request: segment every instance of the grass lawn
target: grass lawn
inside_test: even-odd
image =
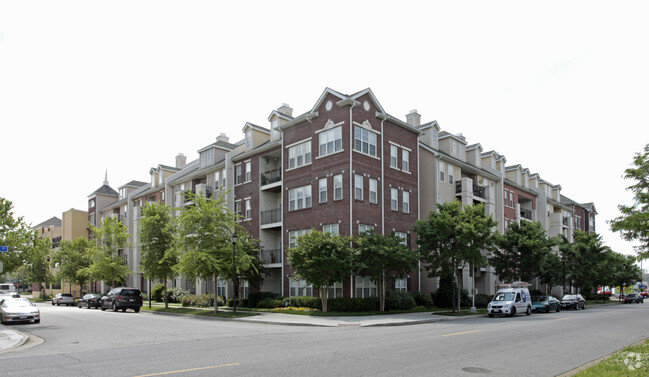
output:
[[[608,377],[625,376],[645,376],[649,375],[649,340],[644,341],[630,346],[602,360],[597,364],[579,372],[576,376],[604,376]]]
[[[179,304],[169,304],[169,308],[165,308],[163,303],[152,303],[152,307],[150,309],[147,302],[146,304],[140,308],[144,311],[156,312],[180,314],[204,316],[220,318],[233,318],[253,316],[258,315],[258,313],[250,312],[242,312],[238,311],[236,315],[230,310],[224,310],[224,308],[219,308],[219,312],[215,314],[213,308],[195,308],[183,307]]]

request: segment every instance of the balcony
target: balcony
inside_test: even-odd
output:
[[[261,211],[261,225],[271,224],[278,223],[282,221],[282,218],[281,207],[277,208],[271,210]]]
[[[472,185],[472,191],[473,197],[476,197],[481,198],[486,200],[486,188],[481,186],[476,185]],[[456,187],[455,191],[457,195],[462,193],[462,181],[459,180],[455,182]]]
[[[569,226],[570,222],[570,218],[566,216],[562,217],[562,224],[567,227]]]
[[[267,185],[281,181],[282,177],[281,173],[281,169],[277,169],[275,170],[267,171],[263,173],[261,173],[261,185]]]
[[[533,216],[532,210],[526,209],[520,209],[520,217],[528,220],[532,220],[532,214]]]
[[[263,249],[265,250],[261,250],[261,257],[265,265],[266,264],[271,264],[282,263],[282,250],[280,249]]]

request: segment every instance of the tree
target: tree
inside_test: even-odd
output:
[[[640,259],[649,258],[649,153],[649,143],[644,148],[643,153],[636,153],[633,162],[634,167],[626,169],[623,177],[636,182],[627,188],[635,195],[632,205],[617,205],[621,215],[609,222],[613,231],[619,231],[624,239],[628,241],[638,240],[641,244],[635,247],[637,253]]]
[[[396,237],[393,233],[389,235],[379,235],[372,230],[362,234],[355,239],[356,268],[356,272],[362,275],[367,276],[376,284],[379,295],[380,311],[385,311],[386,282],[392,280],[402,278],[417,267],[418,253],[416,250],[411,250],[408,246],[404,244],[403,239]]]
[[[213,278],[215,287],[219,276],[232,277],[233,247],[230,240],[233,232],[239,229],[234,215],[228,211],[224,193],[214,198],[207,198],[200,194],[194,194],[188,191],[184,198],[193,204],[182,207],[178,222],[176,246],[181,254],[181,259],[177,267],[177,271],[192,280]],[[242,252],[239,246],[236,253],[237,268],[241,271],[250,268],[250,261],[246,253]],[[215,288],[214,296],[214,313],[218,312],[217,293]]]
[[[39,239],[35,231],[30,234],[30,240],[29,244],[22,255],[23,259],[23,266],[21,266],[21,272],[27,275],[26,279],[30,282],[42,284],[42,299],[46,299],[45,292],[45,285],[50,284],[53,280],[50,268],[50,255],[52,248],[51,240],[46,238]]]
[[[0,253],[0,261],[3,265],[3,273],[10,273],[14,271],[22,265],[24,257],[20,254],[28,248],[33,246],[33,232],[25,222],[22,217],[15,218],[12,210],[13,208],[12,202],[0,197],[0,246],[7,246],[9,251]]]
[[[462,271],[468,265],[476,266],[486,262],[482,252],[487,252],[493,248],[494,242],[494,228],[496,224],[495,220],[486,214],[482,204],[465,206],[463,207],[458,200],[437,205],[437,211],[432,211],[426,220],[417,220],[414,229],[418,236],[417,242],[420,247],[421,258],[425,264],[429,277],[441,276],[448,273],[461,283]],[[457,301],[458,309],[460,302],[460,293],[453,299]],[[456,283],[461,291],[462,286]]]
[[[54,261],[60,264],[58,278],[71,284],[76,284],[80,286],[80,291],[82,291],[84,286],[90,279],[90,266],[92,262],[91,255],[91,245],[87,238],[82,237],[72,241],[61,241],[59,249],[54,256]]]
[[[575,286],[581,289],[582,292],[592,292],[595,288],[597,282],[601,283],[602,274],[607,273],[602,270],[610,268],[604,264],[605,260],[607,247],[603,245],[602,240],[600,235],[577,230],[574,234],[572,245],[573,256],[572,265],[573,270],[571,276]]]
[[[297,246],[287,250],[289,263],[298,277],[305,280],[318,290],[321,299],[323,312],[328,311],[327,300],[328,288],[350,276],[354,265],[354,258],[350,243],[350,238],[329,233],[322,233],[318,231],[313,231],[303,235],[296,240]]]
[[[557,253],[551,252],[545,258],[541,265],[540,270],[538,276],[541,283],[547,285],[545,286],[553,287],[561,284],[563,276],[562,273],[562,264],[561,259]]]
[[[610,267],[614,269],[615,273],[613,277],[613,285],[618,286],[622,289],[625,286],[632,286],[636,281],[641,281],[642,273],[639,267],[635,264],[636,258],[630,255],[625,255],[618,253],[613,253],[611,261],[609,259]]]
[[[175,275],[174,267],[179,263],[179,253],[176,251],[174,243],[176,231],[175,224],[175,219],[172,215],[170,207],[162,203],[150,202],[142,208],[142,216],[140,220],[140,241],[142,253],[140,262],[140,266],[144,277],[151,280],[156,279],[160,280],[164,285],[164,298],[165,308],[168,308],[167,289],[167,280],[172,279]]]
[[[103,281],[107,283],[112,287],[124,282],[129,272],[129,268],[126,264],[126,260],[122,254],[124,249],[128,246],[128,232],[126,227],[115,217],[107,217],[102,220],[100,227],[91,226],[92,238],[94,242],[91,248],[92,262],[89,268],[90,275],[93,279]]]
[[[238,239],[236,245],[237,250],[244,255],[242,255],[242,260],[244,259],[249,268],[238,268],[237,281],[247,281],[251,286],[260,287],[263,281],[263,277],[267,274],[267,270],[264,266],[264,261],[260,253],[260,244],[259,240],[254,238],[250,233],[242,229],[238,231]],[[239,288],[241,288],[241,283],[239,283]]]
[[[516,223],[511,224],[505,234],[496,236],[496,243],[498,248],[494,250],[489,258],[489,262],[493,266],[498,277],[504,281],[529,281],[534,278],[541,275],[542,267],[545,260],[551,252],[552,247],[556,241],[548,238],[546,233],[542,226],[539,222],[532,222],[522,221],[520,224]]]

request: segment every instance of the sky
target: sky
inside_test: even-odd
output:
[[[611,232],[607,221],[618,216],[618,204],[632,204],[633,195],[625,189],[634,182],[622,178],[635,156],[649,141],[649,64],[647,2],[557,1],[530,2],[512,1],[258,1],[236,2],[198,1],[184,2],[162,1],[36,1],[0,1],[0,196],[12,202],[15,214],[34,226],[71,208],[87,210],[87,197],[103,184],[105,173],[114,189],[133,180],[149,182],[149,169],[162,164],[174,166],[177,153],[184,153],[190,162],[198,157],[197,151],[224,133],[233,141],[241,140],[246,121],[269,128],[268,115],[283,103],[290,104],[296,116],[310,110],[326,87],[348,95],[370,87],[386,112],[405,121],[405,114],[417,108],[423,123],[437,120],[442,130],[465,135],[469,144],[480,143],[485,151],[495,150],[506,157],[508,166],[519,164],[553,184],[560,184],[564,195],[578,202],[593,202],[598,212],[596,229],[607,246],[620,253],[633,254],[632,245]]]

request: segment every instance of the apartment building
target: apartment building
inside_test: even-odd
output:
[[[463,134],[444,131],[436,121],[421,124],[421,115],[413,109],[404,121],[388,114],[370,89],[348,95],[326,88],[308,111],[294,117],[292,107],[284,104],[269,114],[267,127],[247,122],[242,129],[243,139],[233,143],[222,133],[215,142],[198,149],[198,159],[188,162],[184,155],[177,156],[175,167],[160,165],[149,170],[150,183],[134,181],[119,187],[119,192],[111,189],[107,182],[89,196],[89,218],[94,225],[104,216],[118,216],[129,228],[132,246],[126,251],[131,269],[128,284],[145,289],[145,282],[137,268],[140,252],[137,240],[142,205],[150,201],[163,202],[176,209],[189,204],[182,193],[189,191],[212,198],[227,189],[228,207],[242,219],[242,224],[261,244],[261,256],[269,272],[260,289],[287,295],[314,295],[314,291],[306,282],[295,279],[286,258],[286,250],[294,246],[297,236],[314,230],[355,237],[369,228],[381,234],[394,233],[412,248],[416,248],[416,235],[411,231],[415,221],[424,218],[441,203],[457,199],[464,204],[482,203],[497,222],[497,231],[504,232],[511,223],[523,221],[540,221],[550,236],[562,234],[571,239],[573,230],[585,228],[593,231],[596,212],[592,203],[580,204],[561,196],[561,185],[553,185],[520,165],[508,166],[505,156],[495,151],[484,151],[480,143],[469,144]],[[464,288],[474,287],[478,293],[493,293],[498,281],[490,266],[471,266],[464,270]],[[353,276],[331,288],[331,295],[337,297],[363,297],[376,294],[376,287],[364,276]],[[428,278],[422,265],[405,278],[388,284],[394,289],[432,292],[437,289],[438,280]],[[219,295],[228,296],[232,289],[228,281],[188,281],[180,276],[172,284],[200,294],[217,290]],[[244,282],[243,296],[250,290]]]

